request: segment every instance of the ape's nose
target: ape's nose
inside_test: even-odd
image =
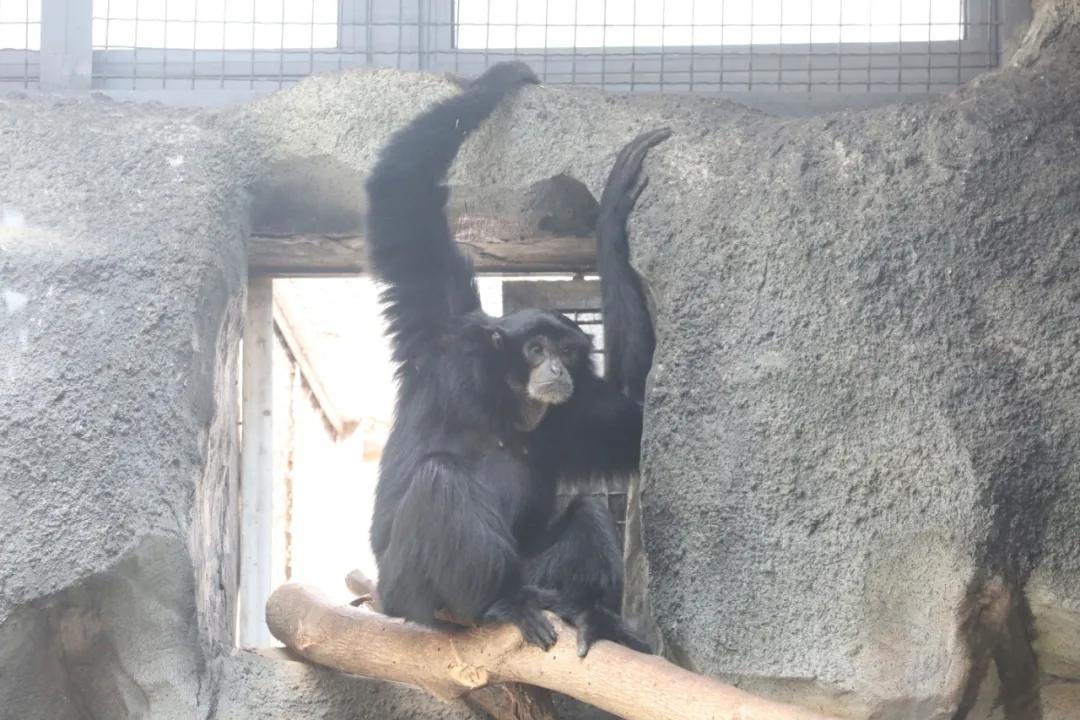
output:
[[[560,377],[564,369],[562,363],[553,360],[550,364],[550,368],[553,374]]]

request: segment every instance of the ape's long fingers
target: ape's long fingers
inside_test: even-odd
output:
[[[613,167],[613,173],[620,172],[626,166],[640,165],[641,161],[648,149],[668,138],[673,133],[669,127],[655,129],[641,133],[624,146],[618,155]],[[637,155],[637,159],[632,159],[631,155]]]
[[[671,128],[662,128],[643,133],[633,140],[628,146],[629,153],[625,159],[625,164],[621,171],[627,185],[636,180],[648,152],[651,148],[670,137],[672,133]]]
[[[630,153],[627,163],[631,167],[635,167],[640,168],[646,154],[653,147],[667,139],[672,135],[672,130],[666,127],[652,130],[641,134],[634,139],[629,145]]]
[[[644,187],[635,188],[642,165],[649,150],[656,145],[670,137],[672,133],[671,129],[664,127],[641,133],[620,150],[611,171],[601,199],[601,207],[609,206],[612,198],[620,198],[619,203],[627,214]]]

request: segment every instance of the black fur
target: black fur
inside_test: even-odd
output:
[[[642,393],[654,342],[643,293],[626,260],[625,222],[639,191],[638,174],[645,151],[668,134],[642,135],[620,155],[604,193],[598,239],[609,347],[619,348],[620,356],[609,359],[613,381],[597,377],[588,357],[589,338],[572,322],[560,314],[531,309],[497,319],[482,313],[471,267],[453,242],[445,214],[447,190],[442,181],[464,139],[516,88],[537,80],[523,63],[503,63],[491,69],[459,95],[437,104],[391,138],[366,185],[370,198],[369,235],[374,271],[387,286],[384,297],[400,384],[395,422],[382,459],[371,539],[379,566],[379,595],[385,613],[436,626],[441,612],[460,622],[512,621],[528,642],[549,648],[556,634],[542,611],[549,608],[579,626],[579,650],[583,655],[592,639],[608,638],[641,648],[617,618],[622,585],[622,560],[613,522],[606,508],[581,497],[561,515],[553,518],[556,482],[561,477],[634,471],[639,461]],[[569,401],[551,408],[531,432],[519,430],[521,382],[526,373],[521,345],[537,333],[574,348],[568,367],[575,387]]]

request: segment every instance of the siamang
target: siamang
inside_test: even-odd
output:
[[[528,642],[549,649],[557,635],[543,611],[548,608],[578,627],[578,653],[583,656],[595,639],[610,639],[638,649],[645,649],[619,618],[623,565],[614,520],[605,506],[586,497],[576,497],[560,515],[555,511],[555,490],[560,478],[627,473],[639,466],[644,385],[655,342],[643,290],[628,261],[626,221],[644,184],[637,179],[647,150],[671,134],[667,128],[640,135],[620,153],[602,195],[597,236],[608,359],[607,378],[598,377],[591,364],[589,337],[572,321],[558,313],[527,309],[498,319],[482,312],[472,267],[453,242],[445,212],[448,190],[443,180],[462,143],[509,94],[538,80],[522,62],[494,65],[461,93],[434,106],[391,137],[368,180],[370,257],[376,277],[386,285],[383,298],[399,383],[395,421],[382,457],[371,537],[379,571],[378,590],[383,612],[427,625],[514,622]]]

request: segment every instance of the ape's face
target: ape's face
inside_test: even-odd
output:
[[[531,430],[538,425],[548,407],[566,402],[572,397],[574,390],[574,377],[587,366],[591,344],[588,336],[573,323],[561,315],[533,310],[526,310],[501,319],[499,331],[500,342],[508,353],[511,370],[508,381],[521,403],[521,428]]]
[[[528,368],[527,394],[530,398],[548,405],[560,404],[567,401],[572,395],[574,387],[570,368],[576,364],[577,347],[567,338],[554,338],[544,335],[536,335],[527,339],[520,350]]]

